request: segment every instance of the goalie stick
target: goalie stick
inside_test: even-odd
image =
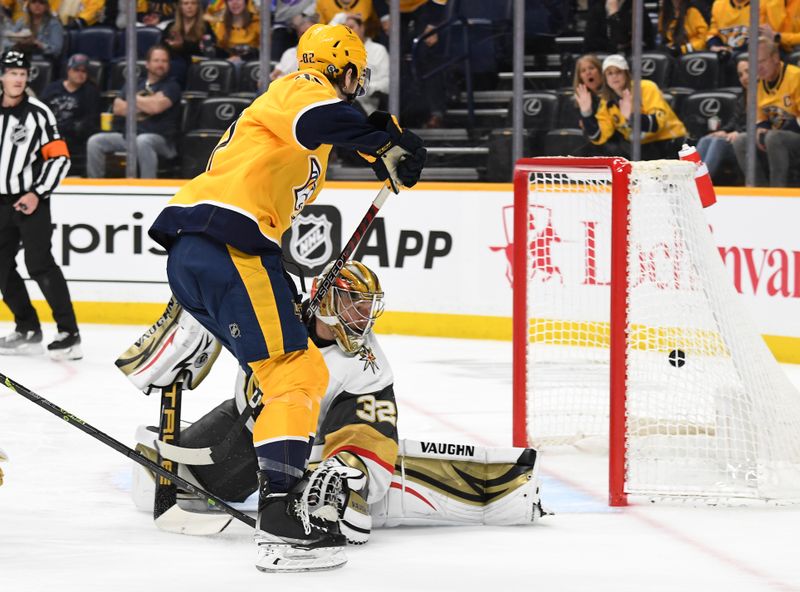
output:
[[[105,433],[100,431],[66,410],[61,408],[0,372],[0,380],[6,387],[36,404],[58,417],[158,475],[174,483],[203,500],[210,506],[217,509],[253,528],[257,525],[255,519],[237,510],[218,497],[196,486],[154,462]],[[162,529],[183,534],[213,534],[220,531],[230,522],[231,518],[213,513],[195,513],[185,511],[176,504],[163,514],[157,523]]]
[[[156,444],[159,454],[168,459],[187,465],[210,465],[226,457],[234,440],[257,406],[257,402],[245,407],[234,425],[222,441],[215,445],[201,448],[192,448],[182,447],[158,440]],[[384,184],[372,203],[351,237],[318,287],[306,310],[305,321],[310,320],[319,308],[322,298],[326,295],[340,271],[368,230],[377,214],[391,193],[391,189],[388,184]]]

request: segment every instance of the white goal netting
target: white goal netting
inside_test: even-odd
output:
[[[635,494],[800,500],[800,398],[754,328],[727,275],[706,222],[694,184],[694,165],[677,161],[633,163],[628,186],[629,204],[625,242],[628,277],[614,277],[614,283],[625,281],[622,305],[626,310],[624,361],[627,429],[625,433],[625,492]],[[527,251],[527,265],[526,422],[528,438],[533,445],[563,444],[609,434],[609,339],[611,324],[611,174],[609,170],[571,169],[567,165],[529,174],[527,239],[514,243]]]

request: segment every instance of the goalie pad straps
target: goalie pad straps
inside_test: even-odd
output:
[[[177,381],[183,381],[185,389],[195,389],[206,376],[221,350],[221,345],[206,329],[180,306],[172,296],[161,318],[116,360],[115,364],[139,390],[148,395],[154,390],[168,387]]]
[[[397,464],[389,492],[383,499],[371,506],[373,526],[472,524],[513,525],[533,522],[543,514],[539,496],[537,451],[529,448],[486,448],[474,445],[402,440]]]

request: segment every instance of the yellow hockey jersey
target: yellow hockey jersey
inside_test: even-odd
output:
[[[375,12],[372,0],[317,0],[316,9],[320,18],[320,22],[325,24],[329,23],[334,16],[339,13],[345,13],[357,16],[364,22],[374,19]]]
[[[789,64],[782,64],[779,77],[774,82],[760,81],[758,87],[757,99],[758,107],[757,121],[759,126],[771,129],[788,129],[794,131],[800,131],[797,120],[800,115],[800,68]]]
[[[683,124],[663,97],[658,87],[654,82],[647,80],[642,80],[641,84],[642,106],[642,144],[684,137],[688,134]],[[611,138],[618,131],[626,140],[630,141],[632,127],[629,121],[624,118],[616,101],[610,103],[602,99],[600,105],[594,117],[584,118],[584,129],[590,140],[597,145],[603,144]],[[595,125],[592,120],[596,121]]]
[[[735,49],[742,47],[747,43],[750,15],[750,0],[715,0],[712,9],[711,23],[708,35],[709,46],[721,43]]]
[[[794,50],[796,45],[800,45],[800,0],[761,0],[760,7],[760,22],[769,24],[774,31],[780,35],[780,45],[785,51],[790,52]]]
[[[306,204],[313,202],[324,184],[329,153],[333,145],[374,155],[392,141],[386,131],[375,129],[361,112],[339,98],[331,82],[320,73],[305,69],[273,81],[268,90],[253,102],[226,131],[210,156],[206,171],[182,187],[157,218],[150,230],[153,239],[168,248],[176,236],[182,233],[203,234],[251,255],[280,248],[281,237]]]
[[[105,0],[81,0],[78,2],[67,0],[50,0],[50,9],[53,14],[58,17],[63,25],[68,25],[70,17],[81,18],[89,26],[96,24],[101,19],[104,14]]]
[[[705,49],[709,28],[707,23],[701,12],[695,6],[690,6],[687,10],[684,19],[683,26],[686,32],[686,42],[679,49],[682,54]],[[678,23],[677,18],[673,18],[669,23],[659,22],[659,28],[667,44],[670,48],[674,46],[673,40],[675,36],[675,29]]]

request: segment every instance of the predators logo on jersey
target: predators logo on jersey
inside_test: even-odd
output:
[[[305,182],[301,185],[293,188],[295,207],[291,217],[292,221],[298,216],[310,198],[315,194],[322,172],[322,167],[317,157],[313,155],[308,156],[309,164],[309,175]]]

